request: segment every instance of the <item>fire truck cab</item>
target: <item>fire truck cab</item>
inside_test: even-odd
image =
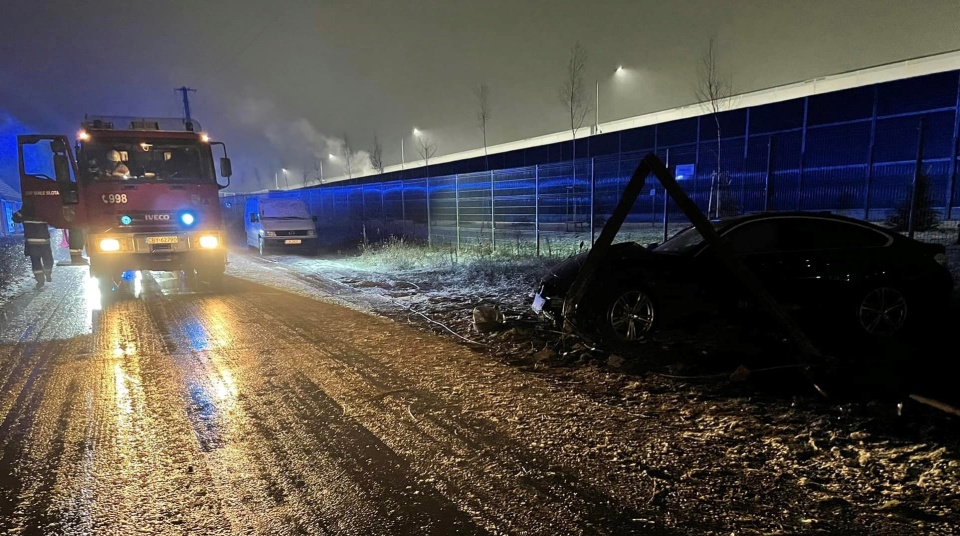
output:
[[[25,203],[32,204],[37,215],[52,226],[69,230],[72,236],[83,232],[92,277],[97,278],[102,290],[115,287],[126,270],[181,271],[188,280],[205,282],[212,288],[219,287],[226,264],[225,234],[220,209],[218,191],[229,185],[231,166],[224,143],[211,141],[196,121],[182,119],[87,116],[77,135],[74,154],[64,135],[27,135],[18,137],[18,151],[22,194]],[[218,183],[212,145],[221,145],[220,175],[226,179],[226,184]]]

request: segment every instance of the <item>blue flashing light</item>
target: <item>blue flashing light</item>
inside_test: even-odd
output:
[[[125,215],[121,216],[120,221],[122,225],[130,225],[132,222],[132,218],[128,215]]]
[[[195,217],[191,212],[186,212],[180,215],[180,219],[183,224],[187,226],[192,226],[195,222]]]

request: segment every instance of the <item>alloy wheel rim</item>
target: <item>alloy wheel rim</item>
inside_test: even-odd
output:
[[[905,323],[907,312],[907,305],[906,300],[902,293],[892,287],[880,287],[869,292],[861,302],[858,313],[861,326],[869,335],[892,335],[901,329]]]
[[[653,302],[646,294],[640,291],[628,291],[620,295],[610,308],[608,316],[608,322],[613,331],[620,339],[633,341],[638,339],[652,329],[655,316]]]

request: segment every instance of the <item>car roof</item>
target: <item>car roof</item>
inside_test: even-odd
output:
[[[726,226],[732,223],[744,222],[756,220],[771,219],[804,219],[809,218],[822,219],[826,219],[870,227],[878,230],[887,231],[886,229],[866,221],[825,211],[818,212],[789,211],[791,212],[764,212],[735,216],[714,220],[714,224],[723,224]]]

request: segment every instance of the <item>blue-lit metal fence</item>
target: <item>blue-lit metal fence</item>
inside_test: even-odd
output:
[[[759,211],[832,211],[876,222],[887,221],[910,197],[917,172],[925,179],[929,205],[942,220],[956,220],[960,206],[958,135],[960,131],[960,72],[949,72],[721,113],[719,147],[716,120],[708,115],[590,137],[577,142],[578,152],[584,145],[589,156],[511,168],[416,177],[409,172],[269,194],[302,198],[317,217],[322,244],[343,248],[399,235],[437,245],[484,251],[551,252],[562,244],[590,243],[610,215],[631,174],[645,154],[653,152],[669,164],[692,199],[712,217]],[[645,238],[662,237],[666,230],[687,223],[659,185],[650,182],[646,194],[636,201],[623,232]],[[952,242],[958,237],[954,221],[918,235],[925,240]],[[244,195],[223,197],[227,218],[242,223]],[[570,143],[537,149],[541,155],[562,154],[569,148]],[[435,172],[471,167],[467,161],[430,167]]]

